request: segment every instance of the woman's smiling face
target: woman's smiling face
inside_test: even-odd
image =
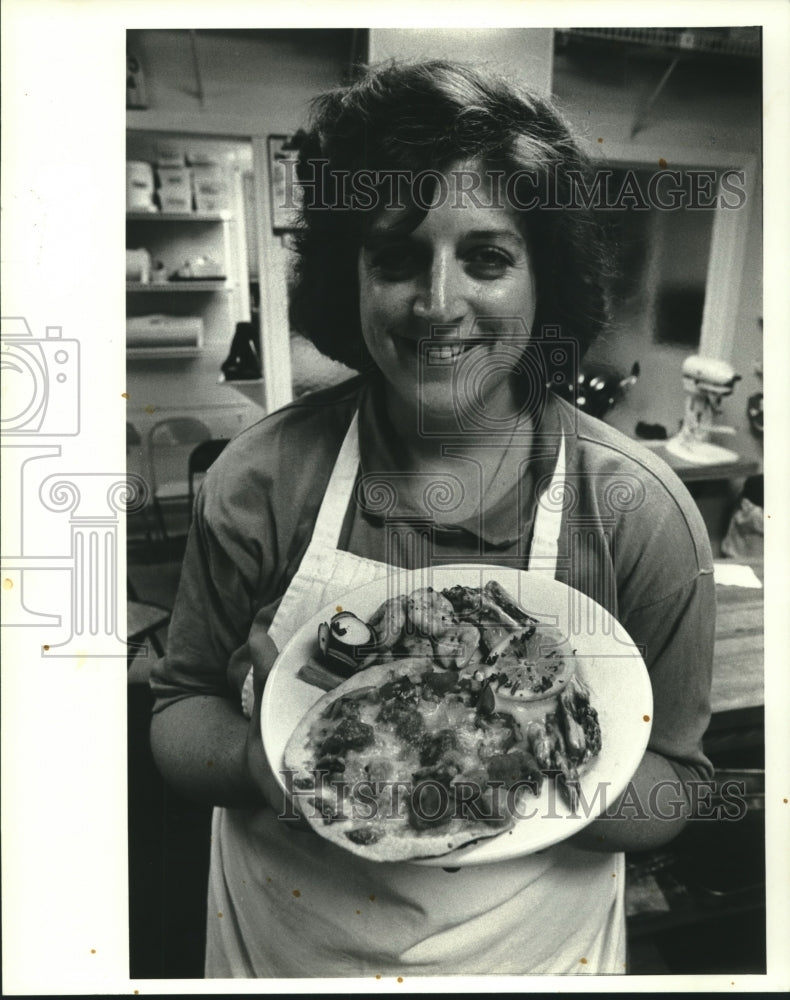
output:
[[[447,415],[468,404],[488,412],[493,422],[520,410],[517,376],[513,370],[525,345],[535,314],[535,281],[529,251],[515,210],[496,203],[484,183],[474,197],[460,190],[453,170],[447,173],[449,195],[428,211],[415,228],[409,212],[386,207],[372,224],[360,253],[358,262],[361,324],[365,344],[387,383],[392,402],[414,408],[418,402],[425,414]]]

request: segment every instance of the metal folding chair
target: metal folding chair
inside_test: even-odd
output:
[[[150,485],[154,510],[163,540],[169,541],[163,507],[167,505],[177,507],[186,505],[190,500],[188,468],[189,458],[195,446],[211,438],[211,430],[200,420],[193,417],[173,417],[157,422],[151,429],[147,437],[147,453]]]
[[[164,646],[157,633],[170,624],[171,610],[154,602],[140,600],[131,580],[127,578],[127,642],[129,646],[127,662],[127,668],[130,667],[136,655],[149,643],[154,652],[160,657],[165,655]]]
[[[227,445],[230,439],[226,438],[220,438],[201,442],[190,454],[188,464],[188,485],[189,521],[191,525],[196,488],[200,480],[205,474]]]

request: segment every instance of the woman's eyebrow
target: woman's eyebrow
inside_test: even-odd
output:
[[[384,227],[372,227],[366,234],[362,242],[363,248],[373,250],[379,247],[395,242],[401,242],[409,238],[414,230],[414,225],[402,222]]]
[[[505,239],[520,246],[525,244],[523,237],[515,230],[508,228],[496,229],[476,230],[463,234],[464,239],[478,240],[479,239]]]
[[[374,250],[379,247],[394,242],[399,242],[411,236],[413,231],[401,225],[391,226],[392,227],[373,228],[366,234],[363,244],[364,249]],[[507,241],[520,247],[525,246],[525,239],[516,231],[510,228],[477,230],[461,233],[461,241],[498,239]],[[419,242],[419,237],[415,233],[415,240]]]
[[[394,233],[391,229],[383,230],[369,231],[365,236],[362,245],[364,249],[373,250],[394,241],[402,240],[405,234],[399,233]]]

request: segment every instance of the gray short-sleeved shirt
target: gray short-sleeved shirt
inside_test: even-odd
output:
[[[566,481],[556,577],[591,596],[613,614],[643,651],[654,691],[654,718],[649,748],[669,758],[682,779],[709,777],[713,770],[702,752],[702,737],[710,718],[709,697],[715,613],[715,591],[709,540],[697,507],[676,475],[646,448],[552,396],[542,416],[531,458],[505,495],[483,515],[453,523],[452,510],[444,514],[417,483],[401,485],[394,515],[429,522],[433,554],[526,566],[536,499],[553,472],[560,432],[565,440]],[[232,652],[246,641],[252,620],[259,611],[270,622],[306,548],[332,467],[354,412],[360,411],[360,479],[344,523],[339,547],[382,562],[392,557],[386,534],[394,512],[374,503],[377,477],[399,483],[397,455],[376,384],[359,378],[300,399],[242,432],[215,462],[199,494],[169,635],[168,656],[151,673],[157,712],[173,701],[196,694],[231,696],[225,671]],[[452,450],[448,463],[474,461],[476,444],[472,440]]]

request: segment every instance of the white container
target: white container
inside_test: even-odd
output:
[[[193,193],[196,210],[204,212],[217,212],[226,210],[229,206],[229,188],[222,168],[218,166],[207,166],[195,166],[191,168]]]
[[[143,248],[138,249],[126,249],[126,282],[137,282],[143,284],[149,284],[151,276],[151,257],[149,252]]]
[[[185,159],[183,151],[179,147],[163,143],[159,143],[156,148],[156,164],[158,168],[183,168],[185,165]]]
[[[186,150],[186,161],[189,166],[219,166],[220,161],[218,160],[216,155],[210,152],[192,148]]]
[[[190,194],[186,196],[180,195],[163,195],[161,191],[158,196],[162,213],[171,213],[190,214],[192,210],[192,199]]]
[[[203,344],[203,320],[199,317],[183,317],[160,314],[153,314],[145,316],[128,318],[126,326],[127,348],[201,348]]]
[[[192,210],[192,190],[189,170],[184,167],[174,167],[172,168],[158,168],[156,173],[158,186],[157,195],[162,212],[176,212],[187,213]]]
[[[149,163],[141,161],[126,161],[126,211],[131,212],[153,212],[157,210],[154,200],[154,193],[155,189],[153,168]]]

